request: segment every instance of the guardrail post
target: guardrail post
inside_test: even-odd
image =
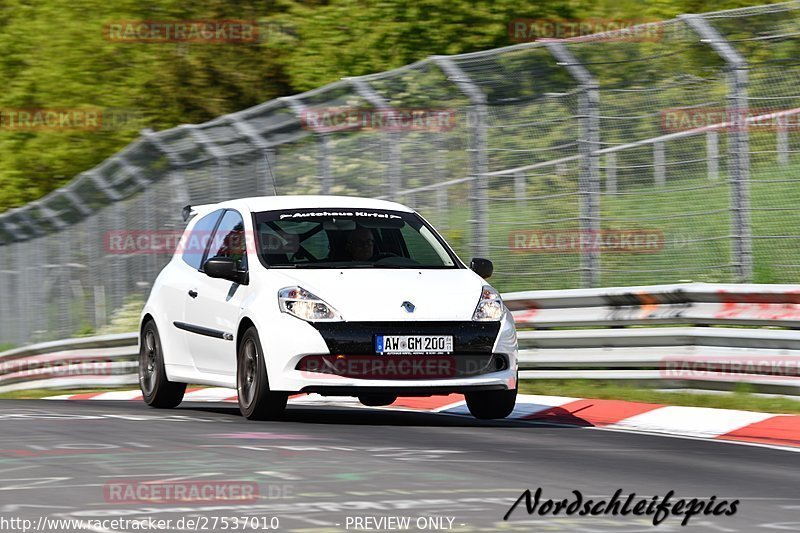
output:
[[[545,46],[560,66],[564,67],[578,84],[580,91],[578,98],[578,117],[580,124],[579,152],[581,156],[580,163],[579,196],[580,201],[579,210],[581,234],[593,236],[598,234],[600,230],[599,198],[600,189],[599,156],[596,151],[599,147],[600,138],[599,129],[599,119],[600,105],[598,84],[591,74],[562,42],[548,41]],[[581,251],[582,287],[596,287],[599,283],[599,274],[600,252],[596,247],[590,246]]]
[[[448,77],[469,100],[471,104],[468,113],[468,122],[470,138],[470,167],[471,177],[470,188],[472,235],[472,256],[489,258],[489,212],[488,181],[487,128],[488,118],[487,99],[483,92],[462,70],[449,56],[433,56],[431,57]]]
[[[736,281],[749,283],[752,279],[752,231],[750,218],[749,167],[749,138],[748,134],[747,65],[746,59],[701,15],[678,15],[689,27],[725,61],[728,81],[727,110],[728,121],[734,123],[730,133],[728,150],[729,162],[729,179],[731,187],[732,233],[732,259],[735,269]]]

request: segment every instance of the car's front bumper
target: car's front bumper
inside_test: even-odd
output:
[[[390,392],[403,396],[423,396],[475,390],[500,390],[517,388],[517,338],[511,313],[506,313],[502,320],[495,322],[444,322],[440,321],[408,322],[328,322],[311,324],[283,314],[279,324],[273,323],[268,335],[262,336],[267,363],[270,385],[273,390],[341,395],[355,395],[373,392]],[[384,373],[356,376],[346,372],[314,372],[307,367],[297,368],[304,358],[326,356],[330,359],[340,358],[374,362],[380,365],[389,359],[403,362],[403,355],[382,356],[375,354],[375,335],[453,335],[453,355],[408,356],[407,359],[431,358],[439,361],[450,360],[458,364],[451,364],[452,372],[398,374]],[[476,361],[482,359],[493,362],[500,357],[505,363],[501,369],[485,368],[470,375],[461,371],[466,361]]]

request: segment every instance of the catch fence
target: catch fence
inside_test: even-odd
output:
[[[181,207],[246,196],[281,194],[337,194],[389,198],[414,207],[438,227],[463,258],[488,257],[496,264],[492,282],[502,291],[638,285],[684,281],[796,283],[800,269],[799,159],[800,85],[800,2],[787,3],[680,17],[654,25],[645,39],[624,33],[535,42],[458,56],[437,56],[388,72],[342,80],[309,92],[272,101],[197,125],[186,125],[159,132],[146,131],[128,147],[41,200],[0,214],[0,343],[19,345],[98,330],[129,300],[143,299],[169,255],[138,247],[115,249],[107,237],[114,232],[181,231]]]

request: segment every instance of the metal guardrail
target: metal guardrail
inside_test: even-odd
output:
[[[41,343],[0,353],[0,393],[22,390],[49,388],[58,389],[71,388],[115,387],[138,383],[138,333],[129,333],[71,339]]]
[[[521,379],[599,379],[635,381],[667,388],[687,387],[721,390],[733,389],[738,383],[748,383],[756,391],[800,395],[800,298],[800,285],[772,285],[687,283],[666,285],[596,289],[529,291],[504,294],[504,299],[519,327]],[[105,387],[136,384],[137,333],[130,333],[44,343],[0,353],[0,392],[36,388]]]
[[[759,392],[800,395],[800,331],[800,285],[716,284],[687,283],[667,285],[555,291],[528,291],[505,294],[504,299],[519,327],[536,329],[519,331],[521,379],[591,379],[628,380],[668,388],[734,389],[738,383],[746,383]]]

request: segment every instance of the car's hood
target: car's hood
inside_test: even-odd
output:
[[[282,273],[338,310],[346,321],[404,321],[427,320],[470,320],[476,307],[484,284],[483,280],[470,270],[464,269],[423,270],[409,269],[302,269],[281,272]],[[404,302],[410,302],[414,307],[414,312],[409,312],[403,307]]]

